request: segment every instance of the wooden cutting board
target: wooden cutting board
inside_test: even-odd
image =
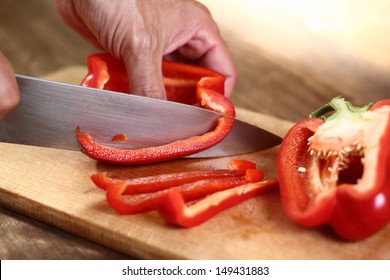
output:
[[[124,172],[131,176],[136,177],[171,172],[200,169],[225,168],[231,157],[208,159],[182,159],[170,162],[144,166],[126,167],[111,166],[98,163],[79,152],[11,144],[0,143],[0,204],[4,206],[65,230],[133,256],[144,259],[390,259],[390,225],[371,238],[357,242],[348,242],[338,239],[328,228],[312,229],[302,228],[289,220],[284,214],[282,210],[278,191],[249,200],[220,214],[200,226],[188,229],[182,229],[169,225],[155,212],[136,215],[119,215],[106,204],[104,192],[93,185],[89,176],[99,171]],[[293,123],[238,108],[238,118],[262,127],[282,136]],[[278,147],[240,156],[238,157],[256,161],[269,178],[275,177],[275,159]],[[85,76],[85,69],[81,67],[71,67],[52,74],[46,78],[78,84],[80,77]]]

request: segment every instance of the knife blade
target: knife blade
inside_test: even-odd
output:
[[[75,129],[78,125],[82,130],[91,134],[98,141],[105,145],[125,149],[134,149],[165,144],[177,140],[202,134],[213,129],[216,121],[221,115],[212,111],[180,103],[109,91],[45,80],[38,78],[16,75],[17,82],[21,93],[21,102],[0,124],[0,141],[5,142],[73,150],[80,150],[80,146],[74,134]],[[268,148],[280,144],[281,138],[267,131],[236,119],[232,130],[222,142],[211,148],[190,157],[216,157],[242,154]],[[125,133],[130,140],[125,143],[116,143],[111,141],[112,137],[120,133]]]

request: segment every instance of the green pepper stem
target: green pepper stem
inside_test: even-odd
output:
[[[329,121],[338,117],[338,116],[347,114],[354,115],[359,115],[359,116],[363,113],[369,110],[369,108],[374,104],[372,103],[368,104],[362,107],[357,107],[353,105],[349,102],[344,100],[344,98],[340,97],[335,97],[328,103],[324,105],[309,115],[310,118],[321,118],[326,121]],[[332,111],[334,111],[334,113],[328,116],[324,115]]]

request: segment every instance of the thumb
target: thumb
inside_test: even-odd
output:
[[[166,93],[164,85],[162,70],[162,56],[155,59],[151,57],[145,58],[145,56],[139,55],[140,56],[135,55],[124,59],[124,62],[127,70],[129,82],[129,87],[130,92],[135,94],[153,98],[162,99],[166,99]]]

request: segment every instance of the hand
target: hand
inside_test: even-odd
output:
[[[56,0],[58,9],[65,22],[76,31],[100,49],[110,53],[124,62],[129,74],[130,92],[155,98],[166,99],[162,76],[161,63],[163,57],[184,62],[193,63],[209,68],[226,76],[225,93],[228,97],[233,92],[236,76],[236,71],[232,60],[216,25],[207,9],[197,1],[191,0],[114,0],[110,1],[98,0]]]
[[[6,58],[0,50],[0,120],[4,118],[6,114],[14,108],[19,102],[20,98],[17,83],[15,78],[15,74],[10,64]]]

